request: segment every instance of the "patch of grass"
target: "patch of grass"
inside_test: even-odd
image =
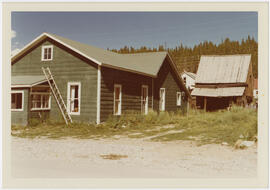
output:
[[[178,118],[178,122],[175,129],[183,129],[185,130],[181,133],[170,134],[154,138],[153,140],[157,140],[166,138],[167,141],[178,140],[188,140],[195,139],[201,144],[214,143],[219,143],[226,142],[232,146],[242,135],[244,140],[253,140],[253,137],[257,135],[257,114],[256,110],[251,109],[247,109],[240,107],[233,107],[230,111],[224,110],[219,111],[215,112],[201,112],[193,111],[188,114],[187,117],[182,118]]]
[[[12,126],[12,136],[27,138],[44,137],[58,139],[69,137],[84,139],[89,139],[110,138],[116,135],[127,136],[125,137],[136,138],[149,137],[153,136],[152,140],[157,141],[190,140],[194,140],[201,144],[212,143],[219,143],[226,142],[232,146],[242,135],[242,140],[253,140],[253,137],[257,135],[257,114],[256,110],[233,106],[230,111],[222,110],[215,112],[207,112],[196,110],[190,110],[188,114],[184,115],[181,112],[177,113],[172,113],[164,112],[158,113],[150,110],[148,115],[143,115],[137,112],[129,111],[118,117],[110,116],[107,122],[97,125],[93,124],[77,123],[75,122],[68,126],[61,122],[46,121],[45,123],[40,123],[36,122],[34,125],[30,125],[26,127],[16,126]],[[170,133],[173,131],[182,131],[180,132]]]

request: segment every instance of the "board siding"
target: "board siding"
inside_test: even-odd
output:
[[[67,90],[68,82],[81,82],[81,104],[80,115],[71,115],[73,121],[82,122],[96,122],[97,96],[97,67],[94,63],[87,60],[78,55],[60,44],[53,41],[47,39],[34,48],[29,52],[18,60],[12,66],[12,76],[22,75],[43,75],[41,67],[50,67],[52,73],[65,103],[67,104]],[[58,107],[54,97],[51,97],[51,108],[49,114],[49,118],[52,120],[63,120],[61,113]],[[41,53],[42,45],[53,45],[53,61],[41,61]],[[36,113],[31,113],[29,116],[36,117]]]
[[[16,90],[25,92],[24,93],[23,107],[23,111],[11,111],[11,124],[14,125],[19,125],[26,126],[28,123],[28,110],[29,110],[28,106],[29,90],[27,89],[16,88],[11,90],[17,91]]]
[[[184,92],[184,86],[183,88],[174,73],[171,66],[166,58],[164,62],[162,65],[158,74],[158,76],[154,81],[154,110],[160,111],[159,110],[159,92],[160,88],[165,88],[165,111],[171,112],[172,111],[182,110],[184,113],[187,109],[187,97],[183,98],[181,102],[181,106],[177,106],[176,101],[176,96],[177,92]]]
[[[148,108],[151,109],[152,107],[152,78],[150,77],[128,72],[105,67],[101,67],[101,104],[100,106],[101,110],[100,116],[101,114],[101,121],[105,121],[111,115],[113,115],[114,97],[114,84],[118,84],[122,85],[122,114],[130,110],[141,112],[141,89],[142,85],[148,85]]]

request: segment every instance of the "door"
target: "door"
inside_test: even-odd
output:
[[[165,88],[160,88],[160,111],[165,111]]]
[[[114,115],[121,115],[121,109],[122,89],[121,91],[122,87],[122,86],[117,84],[115,85],[114,86]]]
[[[143,84],[141,91],[142,95],[141,93],[141,103],[142,101],[141,105],[142,103],[141,108],[143,110],[141,110],[143,114],[147,114],[148,112],[148,86],[144,85]]]

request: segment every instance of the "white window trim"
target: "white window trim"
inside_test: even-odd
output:
[[[181,106],[182,102],[182,98],[181,100],[182,96],[182,93],[181,92],[177,92],[176,95],[176,104],[177,106]],[[178,100],[178,96],[180,93],[180,100]]]
[[[51,108],[51,93],[47,92],[34,92],[30,93],[30,98],[32,94],[48,95],[49,95],[49,102],[48,103],[49,107],[47,108],[31,108],[31,111],[46,110],[50,110]],[[32,104],[32,99],[31,102]]]
[[[143,109],[143,104],[142,105],[143,101],[143,88],[146,88],[146,96],[147,94],[146,99],[146,107],[145,114],[146,116],[148,113],[149,100],[148,89],[148,85],[142,85],[141,88],[141,111],[143,114],[143,110],[144,108],[145,109],[144,107]]]
[[[21,93],[22,95],[22,108],[20,109],[11,109],[11,111],[23,111],[24,109],[24,91],[13,91],[12,89],[11,94]],[[12,96],[11,99],[12,101]]]
[[[41,60],[42,61],[52,61],[53,59],[53,45],[45,45],[43,46],[42,47]],[[44,49],[47,48],[51,48],[51,59],[44,59]]]
[[[166,89],[164,88],[160,88],[159,95],[160,97],[160,91],[164,89],[164,107],[162,110],[162,104],[160,107],[160,111],[165,111],[166,101]]]
[[[114,84],[114,102],[113,100],[114,104],[113,111],[114,115],[121,115],[122,111],[122,85],[118,84]],[[120,99],[119,97],[120,101],[120,106],[119,113],[115,113],[115,89],[116,87],[120,87]]]
[[[99,124],[100,124],[100,113],[101,97],[101,67],[102,66],[98,65],[97,76],[97,114],[96,123]]]
[[[81,101],[81,82],[68,82],[67,93],[67,110],[70,115],[80,115]],[[70,109],[70,100],[69,102],[70,96],[70,86],[72,85],[77,85],[79,86],[78,93],[78,103],[79,107],[78,108],[78,112],[71,112]]]

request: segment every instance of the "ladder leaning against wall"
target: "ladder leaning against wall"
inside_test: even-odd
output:
[[[49,67],[44,68],[43,66],[42,69],[42,70],[46,78],[55,98],[59,108],[61,112],[66,124],[68,125],[68,124],[72,123],[72,119],[63,100],[63,99],[57,86],[49,68]]]

